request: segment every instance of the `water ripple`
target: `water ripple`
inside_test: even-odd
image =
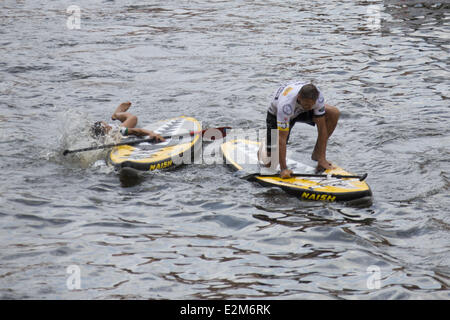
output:
[[[55,2],[1,2],[0,7],[1,40],[0,85],[0,142],[3,152],[0,162],[0,221],[0,299],[423,299],[449,299],[449,162],[448,53],[449,5],[444,2],[410,1],[356,2],[348,0],[336,2],[226,1],[155,1],[150,4],[124,4],[112,1],[97,3],[81,0],[77,2],[82,11],[80,29],[67,29],[65,7]],[[353,172],[369,172],[368,181],[374,194],[373,202],[364,205],[309,203],[285,194],[281,189],[264,187],[241,180],[223,165],[188,165],[179,169],[133,177],[120,176],[104,162],[106,151],[81,153],[65,158],[61,150],[101,143],[90,137],[89,127],[96,120],[110,121],[112,111],[122,101],[133,101],[132,111],[139,116],[139,125],[181,115],[197,117],[207,127],[230,125],[236,129],[263,129],[270,94],[281,83],[300,77],[319,85],[328,103],[342,110],[338,126],[328,144],[326,157]],[[299,154],[310,154],[315,143],[316,132],[298,124],[291,134],[289,149]],[[77,265],[82,271],[82,288],[71,291],[66,286],[68,265]],[[367,286],[370,266],[380,269],[380,289],[372,289]],[[380,9],[379,23],[370,17],[369,4]]]

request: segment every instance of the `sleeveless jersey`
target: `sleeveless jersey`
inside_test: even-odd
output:
[[[289,131],[290,121],[296,117],[301,113],[306,112],[303,108],[297,101],[297,97],[300,90],[304,85],[308,84],[307,82],[297,81],[280,86],[274,94],[268,110],[268,112],[277,117],[277,124],[278,130]],[[314,116],[323,116],[325,113],[325,103],[323,95],[317,87],[319,94],[318,98],[312,108]]]

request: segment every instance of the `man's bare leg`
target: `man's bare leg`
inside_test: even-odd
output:
[[[336,128],[340,113],[340,112],[338,108],[326,104],[325,106],[326,110],[325,117],[327,128],[328,136],[328,140]],[[318,146],[317,140],[312,154],[311,159],[315,161],[319,161],[318,160],[317,152]]]
[[[120,120],[116,118],[117,114],[125,112],[130,108],[131,104],[131,102],[124,102],[119,105],[114,112],[111,118],[113,120]]]
[[[270,167],[271,163],[270,155],[271,154],[266,151],[266,143],[265,138],[261,144],[260,144],[257,155],[259,163],[261,165],[265,167]]]
[[[258,159],[259,165],[260,165],[267,168],[271,168],[272,170],[276,170],[279,165],[279,156],[277,152],[277,151],[274,152],[274,153],[267,151],[266,146],[266,139],[264,139],[262,143],[260,145],[258,152]],[[275,150],[278,150],[278,146],[277,148]]]
[[[138,118],[134,115],[128,112],[126,112],[130,107],[131,106],[131,102],[124,102],[119,105],[116,109],[111,118],[113,120],[118,120],[122,122],[121,126],[127,127],[128,128],[132,128],[136,127],[138,120]]]

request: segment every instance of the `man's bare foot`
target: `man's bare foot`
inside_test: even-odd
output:
[[[326,160],[324,161],[319,161],[317,166],[316,169],[317,172],[321,172],[326,170],[333,169],[335,168],[332,163]]]
[[[262,166],[268,168],[271,166],[270,153],[266,152],[265,153],[261,147],[260,147],[257,153],[258,163]],[[262,147],[264,147],[263,144]]]
[[[121,103],[116,109],[111,118],[112,120],[116,120],[117,118],[116,114],[119,113],[125,112],[130,108],[131,104],[131,102],[123,102],[125,103]]]
[[[271,162],[267,162],[269,163],[262,163],[261,165],[266,168],[269,168],[271,166]]]

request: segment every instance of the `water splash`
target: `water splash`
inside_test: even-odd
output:
[[[59,125],[58,132],[60,133],[57,142],[56,149],[48,153],[48,159],[61,163],[68,164],[69,166],[85,168],[93,167],[97,168],[106,166],[105,159],[109,149],[103,149],[80,152],[69,154],[65,156],[62,154],[64,150],[71,150],[84,148],[94,146],[100,146],[104,144],[117,143],[120,139],[120,135],[116,130],[110,134],[100,137],[95,137],[91,135],[91,127],[96,120],[92,119],[88,114],[77,110],[69,109],[61,113],[57,116]]]

